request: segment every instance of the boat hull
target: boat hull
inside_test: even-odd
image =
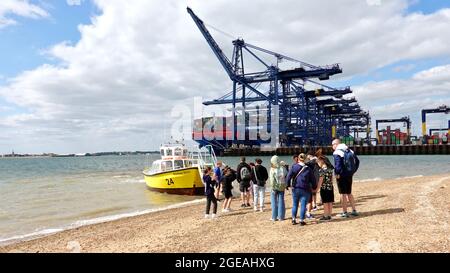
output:
[[[190,168],[186,168],[174,171],[170,171],[153,174],[144,174],[144,178],[147,186],[150,190],[159,192],[163,192],[172,194],[189,195],[200,195],[204,194],[204,187],[197,167],[192,167]]]

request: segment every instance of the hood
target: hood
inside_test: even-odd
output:
[[[271,161],[270,161],[273,166],[277,168],[280,167],[280,160],[278,156],[276,155],[274,155],[271,159]]]
[[[336,148],[336,149],[333,153],[333,155],[340,155],[338,156],[344,157],[344,151],[348,149],[348,146],[345,144],[339,144]]]

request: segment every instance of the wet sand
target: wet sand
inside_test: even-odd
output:
[[[321,207],[315,213],[315,219],[307,222],[306,226],[292,225],[290,220],[291,214],[291,193],[286,194],[286,221],[271,222],[270,197],[266,195],[266,210],[262,212],[254,212],[252,208],[241,208],[239,199],[233,200],[231,206],[234,211],[227,213],[218,213],[218,219],[204,219],[204,203],[117,220],[68,230],[41,238],[0,247],[0,252],[182,252],[413,252],[450,252],[450,174],[425,177],[418,177],[370,182],[354,183],[353,190],[360,216],[347,218],[340,218],[333,216],[333,221],[323,222],[317,221],[323,211]],[[333,215],[342,212],[339,204],[335,202]],[[340,200],[335,186],[335,201]]]

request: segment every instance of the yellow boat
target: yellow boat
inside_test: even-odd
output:
[[[153,162],[151,168],[144,169],[143,173],[146,184],[149,189],[155,191],[175,194],[192,195],[204,194],[204,185],[202,181],[202,171],[208,166],[214,167],[216,160],[212,147],[205,147],[194,152],[190,151],[180,142],[175,144],[166,144],[160,147],[161,159]]]

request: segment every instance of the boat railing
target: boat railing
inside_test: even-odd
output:
[[[216,164],[217,162],[217,158],[211,145],[207,145],[205,146],[197,149],[191,152],[191,158],[196,159],[197,161],[197,165],[200,176],[203,183],[203,170],[207,167],[209,166],[213,168]]]

